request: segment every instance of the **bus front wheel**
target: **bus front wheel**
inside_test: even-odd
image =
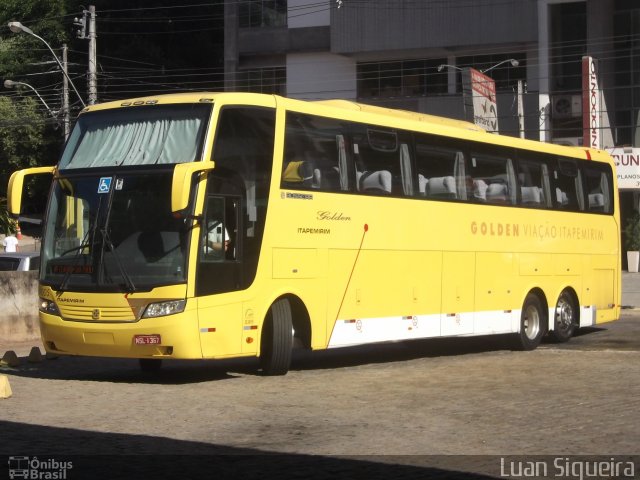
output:
[[[551,336],[556,342],[561,343],[567,342],[573,335],[577,327],[577,314],[576,304],[571,294],[564,290],[560,296],[557,303],[555,311],[555,315],[554,330],[551,332]]]
[[[540,344],[542,337],[546,334],[547,328],[547,321],[545,311],[541,302],[538,296],[534,294],[529,294],[526,298],[522,309],[520,325],[520,330],[517,336],[516,348],[520,350],[533,350]]]
[[[266,318],[263,327],[261,339],[261,344],[260,363],[263,374],[271,376],[286,374],[290,368],[293,342],[292,314],[290,304],[287,299],[280,299],[272,305]]]

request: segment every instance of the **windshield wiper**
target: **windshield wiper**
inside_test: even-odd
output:
[[[119,256],[116,252],[115,248],[110,238],[108,231],[107,231],[106,227],[99,230],[102,236],[103,244],[108,246],[115,260],[119,270],[125,282],[127,291],[129,293],[135,292],[136,288],[133,282],[127,272]]]

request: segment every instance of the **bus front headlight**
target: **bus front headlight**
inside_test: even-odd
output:
[[[58,308],[54,301],[42,298],[40,298],[40,303],[39,310],[44,313],[60,316],[60,313]]]
[[[176,300],[153,303],[149,304],[145,310],[144,315],[143,313],[142,318],[151,318],[163,316],[171,315],[183,312],[186,304],[186,300]]]

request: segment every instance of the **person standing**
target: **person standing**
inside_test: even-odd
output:
[[[5,236],[4,241],[3,239],[2,244],[4,247],[5,252],[17,252],[18,250],[18,240],[14,235],[13,233],[9,233],[9,234]]]

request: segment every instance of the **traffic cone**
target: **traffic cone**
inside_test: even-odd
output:
[[[22,235],[21,230],[19,225],[20,224],[16,222],[16,237],[19,241],[20,240],[22,239]]]

